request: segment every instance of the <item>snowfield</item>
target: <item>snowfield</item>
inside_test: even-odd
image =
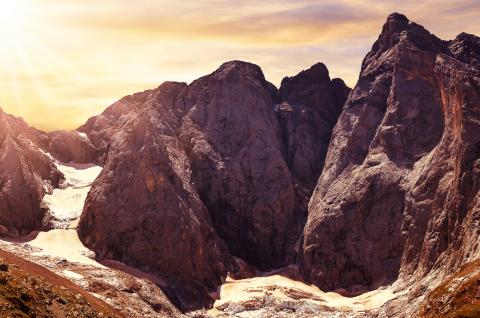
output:
[[[98,176],[102,170],[102,167],[91,164],[85,164],[61,163],[55,160],[58,170],[64,174],[65,180],[59,189],[54,189],[52,194],[47,194],[44,196],[43,201],[49,209],[52,216],[56,219],[63,221],[69,221],[77,219],[81,215],[86,198],[93,182]]]
[[[75,229],[56,229],[45,232],[39,232],[37,236],[32,240],[28,242],[29,245],[38,248],[40,251],[33,252],[32,255],[37,256],[48,256],[66,260],[70,262],[78,263],[98,267],[105,267],[94,260],[94,253],[85,247],[80,240]]]
[[[281,311],[287,308],[296,308],[298,315],[279,315],[279,317],[300,317],[303,311],[311,313],[305,317],[367,317],[362,313],[377,309],[390,300],[402,295],[405,291],[400,291],[394,286],[382,287],[376,290],[364,293],[355,297],[347,297],[335,292],[325,292],[313,285],[309,285],[303,282],[296,266],[289,266],[285,268],[267,273],[258,273],[256,277],[235,279],[230,274],[224,283],[219,289],[216,299],[212,309],[207,312],[214,317],[273,317],[266,313]]]
[[[102,167],[90,164],[63,163],[56,160],[49,154],[44,153],[54,160],[58,170],[62,172],[65,178],[58,189],[53,189],[53,193],[44,195],[43,201],[50,211],[50,215],[56,220],[65,225],[60,228],[54,229],[47,232],[39,232],[33,240],[29,241],[30,245],[40,249],[41,251],[33,253],[37,255],[47,255],[67,260],[73,262],[81,263],[98,267],[104,267],[93,260],[95,254],[82,245],[79,239],[75,228],[78,224],[78,220],[83,210],[84,204],[93,182],[98,176],[102,170]]]

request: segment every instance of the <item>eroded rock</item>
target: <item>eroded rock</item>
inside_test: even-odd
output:
[[[345,288],[352,292],[368,289],[391,283],[399,277],[406,280],[423,277],[435,266],[445,271],[453,270],[472,255],[478,255],[478,179],[477,163],[479,141],[480,79],[477,65],[478,37],[462,35],[450,42],[441,40],[400,14],[392,14],[388,18],[381,34],[364,60],[359,81],[351,93],[334,131],[323,171],[309,205],[309,218],[305,228],[301,262],[305,278],[325,290]]]

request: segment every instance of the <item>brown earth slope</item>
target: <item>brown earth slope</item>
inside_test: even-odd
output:
[[[93,318],[98,317],[124,317],[120,313],[102,301],[96,298],[68,280],[61,277],[38,265],[31,263],[0,249],[0,317],[30,317],[47,318],[54,317],[58,318],[77,317]]]

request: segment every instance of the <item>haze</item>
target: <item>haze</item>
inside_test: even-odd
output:
[[[111,103],[125,95],[157,86],[165,80],[190,81],[212,71],[225,61],[236,59],[250,61],[261,66],[268,80],[278,85],[284,76],[293,75],[315,63],[321,61],[327,65],[333,77],[342,77],[351,87],[355,84],[363,56],[369,50],[388,14],[394,11],[401,12],[442,38],[453,38],[462,31],[480,35],[480,4],[475,0],[452,3],[448,1],[307,1],[226,1],[206,0],[185,2],[158,0],[59,1],[51,0],[0,0],[0,66],[0,106],[6,111],[22,117],[34,126],[46,130],[75,128],[91,116],[100,112]]]

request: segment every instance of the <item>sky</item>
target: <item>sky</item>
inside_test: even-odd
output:
[[[0,0],[0,106],[4,111],[22,117],[33,126],[44,130],[73,129],[123,96],[156,87],[166,80],[189,82],[218,68],[223,62],[236,59],[255,63],[262,68],[267,79],[278,86],[284,76],[292,76],[318,62],[326,63],[332,77],[340,77],[353,88],[358,77],[361,61],[376,39],[387,16],[393,12],[400,12],[443,39],[451,39],[463,31],[480,35],[480,0],[449,1],[429,0],[418,1],[368,0],[298,0],[294,1],[276,0],[200,0],[190,1],[144,0]]]

